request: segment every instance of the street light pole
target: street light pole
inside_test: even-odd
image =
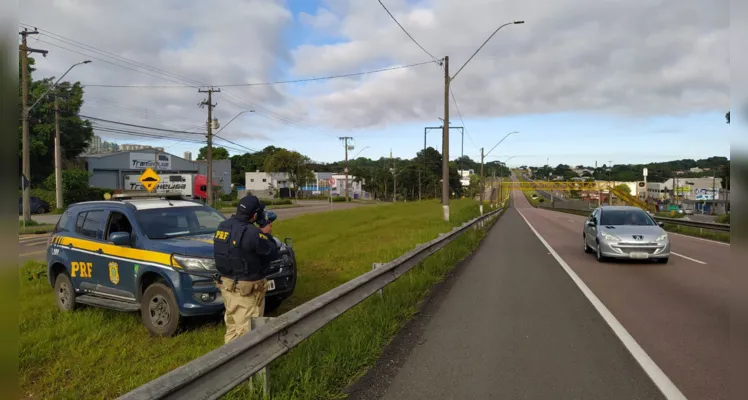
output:
[[[240,112],[235,116],[227,123],[221,127],[220,128],[219,130],[213,133],[213,136],[217,135],[219,133],[225,128],[232,122],[241,115],[245,113],[253,113],[256,111],[254,110],[246,110]]]
[[[442,155],[442,199],[443,219],[448,222],[450,214],[449,207],[449,104],[450,84],[459,74],[465,67],[491,39],[497,32],[506,26],[526,23],[518,20],[506,23],[499,26],[483,43],[457,71],[451,78],[449,72],[449,57],[445,55],[444,62],[444,77],[445,81],[444,90],[444,123],[442,141],[443,154]]]
[[[54,105],[55,119],[54,158],[56,208],[62,208],[63,204],[62,193],[61,152],[61,140],[59,98],[55,95]],[[28,140],[28,121],[30,114],[34,107],[38,105],[42,99],[46,98],[47,94],[57,87],[63,78],[75,67],[79,65],[91,63],[90,59],[72,65],[41,95],[37,99],[31,106],[25,108],[22,112],[24,127],[24,150],[22,154],[23,158],[24,171],[26,178],[30,180],[30,158],[26,141]],[[27,196],[28,190],[24,188],[23,205],[23,217],[25,222],[30,219],[30,198]],[[26,84],[25,77],[22,84]],[[26,67],[24,66],[24,72]]]
[[[483,200],[485,187],[484,180],[485,179],[484,174],[484,161],[487,156],[500,144],[508,137],[514,134],[519,133],[518,131],[514,131],[507,134],[492,148],[488,152],[484,154],[482,147],[481,150],[481,167],[480,176],[481,184],[480,203],[479,207],[481,215],[483,214]]]

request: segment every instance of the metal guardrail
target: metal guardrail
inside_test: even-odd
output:
[[[686,220],[679,218],[673,218],[659,217],[655,216],[654,219],[659,222],[669,223],[670,224],[691,227],[714,230],[717,231],[730,232],[730,224],[712,223]]]
[[[335,288],[260,326],[255,330],[147,383],[120,397],[121,400],[142,399],[217,399],[245,381],[332,321],[397,279],[430,256],[456,239],[469,229],[484,226],[486,222],[495,220],[505,208],[499,208],[474,219],[422,245],[390,262],[386,263]]]

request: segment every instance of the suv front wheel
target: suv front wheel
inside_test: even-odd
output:
[[[75,290],[69,276],[65,273],[59,273],[56,278],[54,287],[57,307],[61,312],[69,312],[75,310],[77,305],[75,300],[76,296]]]
[[[177,301],[171,289],[162,283],[155,283],[147,287],[141,300],[141,313],[142,321],[146,328],[152,336],[163,337],[173,336],[180,329],[181,318],[177,304]]]

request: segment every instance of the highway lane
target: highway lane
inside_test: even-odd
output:
[[[47,242],[50,234],[37,234],[35,235],[21,235],[19,238],[19,265],[31,260],[44,261]],[[306,214],[334,211],[349,209],[369,205],[366,203],[333,203],[332,208],[328,204],[317,204],[319,203],[292,208],[284,208],[272,210],[278,215],[279,220],[289,219]],[[56,223],[60,215],[52,215],[46,214],[42,217],[50,217],[54,216],[54,221],[44,223]],[[35,220],[39,216],[33,216]]]
[[[369,374],[376,375],[370,381],[376,386],[353,391],[351,399],[526,399],[538,400],[589,399],[663,399],[662,395],[588,300],[526,224],[516,209],[509,209],[489,232],[480,248],[459,272],[433,309],[418,317],[427,319],[423,333],[402,362],[387,360]],[[392,365],[402,365],[394,373]],[[382,389],[383,382],[392,382]]]
[[[668,265],[622,262],[598,263],[592,254],[584,254],[581,233],[584,217],[533,208],[520,193],[514,193],[517,208],[527,220],[605,305],[645,351],[688,399],[724,399],[728,397],[727,374],[729,365],[730,326],[727,294],[728,288],[729,245],[678,235],[670,235],[673,254]]]

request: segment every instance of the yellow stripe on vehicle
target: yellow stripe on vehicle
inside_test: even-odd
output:
[[[115,256],[130,259],[136,262],[140,261],[172,266],[176,268],[181,268],[178,264],[172,263],[171,254],[154,251],[138,249],[127,247],[118,246],[113,244],[92,241],[69,237],[65,237],[59,236],[57,244],[61,246],[66,246],[71,245],[75,248],[95,252],[102,251],[101,256]]]

